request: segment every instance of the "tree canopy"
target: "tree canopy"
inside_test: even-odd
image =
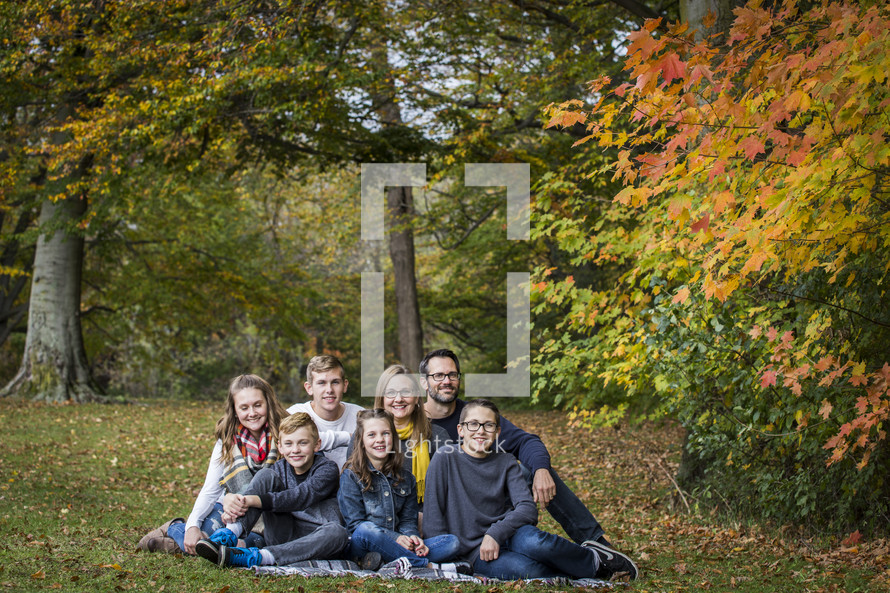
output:
[[[612,271],[618,287],[576,282],[572,276],[552,279],[541,269],[537,286],[542,311],[560,305],[566,313],[557,326],[566,331],[542,347],[539,371],[556,373],[586,410],[607,402],[625,409],[629,401],[606,397],[613,384],[655,412],[678,416],[690,432],[687,450],[709,474],[696,482],[743,505],[745,498],[774,516],[839,521],[865,516],[875,520],[887,502],[886,475],[890,321],[887,317],[888,229],[888,55],[890,13],[884,5],[780,3],[771,8],[755,1],[737,9],[729,33],[699,40],[685,24],[672,25],[659,35],[657,20],[630,34],[626,64],[630,79],[617,85],[605,76],[590,83],[591,106],[576,99],[550,107],[550,126],[583,126],[588,133],[576,143],[587,159],[548,182],[538,201],[538,234],[554,237],[573,262]],[[563,179],[580,173],[601,186],[619,182],[611,204],[591,204],[585,193]],[[801,471],[815,464],[831,466],[822,472]],[[600,419],[617,417],[605,407]]]

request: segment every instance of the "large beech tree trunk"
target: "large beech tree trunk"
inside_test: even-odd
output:
[[[5,387],[0,395],[16,395],[46,401],[71,401],[80,402],[99,399],[98,390],[92,380],[83,343],[80,316],[81,282],[84,248],[84,237],[65,231],[70,224],[81,219],[86,210],[86,199],[75,197],[53,202],[47,199],[41,207],[40,220],[41,228],[53,227],[55,231],[46,231],[38,239],[34,261],[26,344],[21,367],[15,378]]]

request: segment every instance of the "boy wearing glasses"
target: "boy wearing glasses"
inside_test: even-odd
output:
[[[603,528],[585,505],[562,480],[552,467],[549,453],[545,445],[537,435],[525,431],[511,423],[508,419],[501,417],[499,423],[498,447],[519,459],[523,476],[532,492],[534,502],[544,505],[553,518],[562,526],[568,536],[578,544],[596,549],[602,557],[622,556],[629,566],[631,580],[637,578],[637,567],[627,556],[614,549],[605,537]],[[455,353],[447,349],[440,349],[429,352],[420,363],[421,383],[426,392],[427,398],[424,408],[432,424],[446,429],[450,437],[456,441],[459,436],[458,422],[466,403],[458,397],[461,377],[459,359]]]
[[[490,577],[506,580],[563,576],[574,578],[609,578],[617,572],[630,572],[627,559],[616,555],[601,556],[596,549],[582,546],[536,528],[537,508],[514,455],[497,450],[496,444],[501,430],[499,410],[490,400],[478,399],[466,403],[461,413],[457,430],[462,440],[460,448],[441,452],[432,459],[427,475],[424,521],[424,532],[427,537],[449,533],[456,535],[460,541],[459,556],[473,566],[474,572]]]

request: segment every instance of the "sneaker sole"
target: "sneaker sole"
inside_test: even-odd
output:
[[[223,545],[219,547],[219,551],[217,561],[218,566],[222,568],[229,567],[226,561],[227,555],[227,546]]]
[[[630,575],[630,580],[636,580],[640,577],[641,573],[637,565],[626,555],[610,547],[604,545],[596,541],[589,540],[582,543],[583,547],[594,549],[601,553],[612,556],[617,556],[623,558],[633,567],[634,573]]]
[[[208,540],[202,539],[197,542],[195,549],[196,554],[215,564],[218,564],[221,556],[223,556],[220,549],[214,544]]]

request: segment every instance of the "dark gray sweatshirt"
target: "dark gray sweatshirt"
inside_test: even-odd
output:
[[[427,473],[423,523],[424,537],[453,533],[460,541],[459,556],[470,563],[476,560],[484,534],[491,535],[501,546],[523,525],[537,523],[537,509],[528,486],[523,478],[516,458],[508,453],[493,453],[481,459],[470,456],[457,447],[440,448],[432,459]]]

